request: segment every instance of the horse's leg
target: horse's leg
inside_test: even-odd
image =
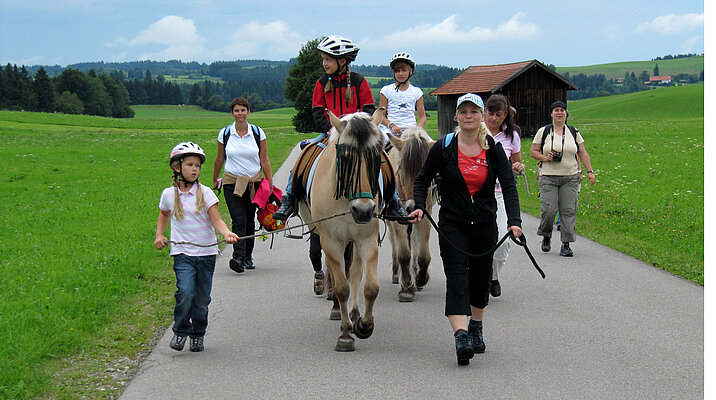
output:
[[[365,313],[353,325],[353,333],[359,338],[364,339],[370,337],[373,331],[374,326],[373,307],[379,291],[379,286],[377,274],[378,250],[378,244],[375,239],[370,237],[363,240],[360,246],[356,244],[360,249],[359,249],[365,270],[364,296],[365,302]]]
[[[353,323],[360,318],[360,314],[358,302],[359,297],[358,294],[360,290],[360,285],[362,278],[363,264],[359,252],[354,250],[352,253],[352,259],[350,263],[349,276],[349,282],[351,290],[351,295],[350,304],[351,304],[349,316],[352,323]]]
[[[341,319],[341,334],[338,339],[335,348],[336,351],[345,352],[355,350],[355,341],[350,332],[352,325],[349,319],[347,309],[347,303],[350,289],[345,275],[343,258],[344,252],[344,247],[337,243],[327,238],[322,237],[321,242],[326,258],[326,264],[332,279],[334,298],[339,303]]]
[[[429,246],[430,232],[431,227],[427,221],[422,221],[419,223],[414,225],[414,229],[417,233],[419,238],[417,241],[420,245],[416,250],[416,256],[417,258],[416,262],[417,266],[416,283],[418,290],[421,290],[428,282],[430,277],[429,272],[429,267],[431,260],[431,255]]]
[[[398,253],[399,245],[396,230],[399,229],[398,224],[390,221],[386,221],[388,228],[389,239],[391,244],[391,255],[392,277],[392,284],[399,284],[400,274],[400,265],[398,259]]]
[[[398,238],[398,261],[400,265],[401,277],[401,288],[398,295],[400,302],[410,302],[414,301],[416,288],[411,265],[411,248],[416,245],[409,240],[409,231],[407,226],[400,226],[396,228],[396,235]]]

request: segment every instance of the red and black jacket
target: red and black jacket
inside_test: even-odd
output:
[[[347,76],[345,73],[338,76],[332,76],[333,90],[324,93],[324,89],[328,82],[328,75],[324,74],[317,80],[313,91],[312,108],[312,113],[318,132],[328,132],[332,126],[326,109],[330,110],[338,117],[360,111],[366,112],[372,114],[375,110],[375,104],[372,93],[367,81],[363,76],[355,72],[351,72],[350,79],[351,84],[350,88],[353,92],[353,101],[347,104],[345,98],[345,93],[347,89]]]

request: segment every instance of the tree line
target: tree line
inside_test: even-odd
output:
[[[578,86],[579,90],[568,91],[567,96],[567,100],[576,100],[635,92],[653,89],[653,85],[647,85],[643,83],[650,81],[650,74],[646,71],[642,71],[638,76],[633,72],[627,72],[623,79],[607,79],[604,74],[600,74],[586,75],[582,73],[571,75],[567,72],[563,76]],[[678,83],[687,83],[691,84],[704,81],[704,73],[702,70],[699,75],[691,74],[680,74],[671,77],[673,82],[659,86],[672,86]],[[659,75],[658,64],[654,69],[654,77]]]
[[[32,79],[24,66],[19,68],[8,63],[4,69],[0,69],[0,109],[35,111],[44,112],[60,112],[70,114],[83,114],[122,118],[130,118],[134,116],[134,112],[129,106],[129,95],[123,83],[104,74],[95,74],[93,70],[86,74],[76,69],[67,69],[55,78],[50,78],[43,68],[39,68]]]

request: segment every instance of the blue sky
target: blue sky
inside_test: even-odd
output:
[[[340,34],[357,42],[362,48],[355,63],[386,65],[394,52],[409,51],[419,63],[429,63],[462,68],[471,65],[496,64],[535,59],[560,66],[574,66],[636,60],[646,60],[669,54],[702,53],[704,49],[704,2],[691,0],[603,1],[570,0],[557,2],[531,1],[371,1],[354,2],[288,1],[224,1],[212,0],[172,1],[100,0],[32,1],[0,0],[0,62],[22,65],[63,65],[93,61],[180,60],[206,62],[242,59],[289,60],[307,40],[329,34]]]

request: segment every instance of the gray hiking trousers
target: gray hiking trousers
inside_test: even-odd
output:
[[[578,209],[578,196],[579,178],[578,174],[565,176],[558,176],[544,175],[540,176],[538,184],[540,192],[541,209],[540,218],[540,222],[537,233],[541,236],[551,237],[555,218],[558,211],[560,215],[560,224],[561,242],[575,242],[575,229],[576,217]]]

